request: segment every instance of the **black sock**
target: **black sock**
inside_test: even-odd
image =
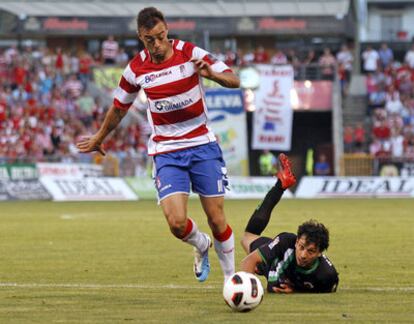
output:
[[[278,180],[275,186],[270,189],[261,203],[256,209],[253,213],[246,227],[245,231],[253,234],[260,235],[266,227],[270,219],[272,211],[276,205],[280,200],[284,192],[284,190],[281,185],[280,180]]]

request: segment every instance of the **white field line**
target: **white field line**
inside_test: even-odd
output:
[[[72,213],[74,214],[64,213],[59,215],[59,218],[65,220],[69,220],[83,218],[99,217],[105,215],[104,213],[94,212],[96,213],[91,212],[93,213]]]
[[[414,291],[414,286],[398,287],[354,287],[356,288],[350,287],[346,287],[342,288],[338,285],[338,291],[342,290],[349,291],[361,291],[380,292],[407,292]]]
[[[98,284],[64,283],[22,283],[0,282],[0,288],[53,288],[84,289],[178,289],[192,289],[196,290],[215,289],[220,289],[223,287],[219,285],[206,285],[202,284],[198,285],[179,285],[175,284],[163,285],[135,284]],[[338,291],[357,291],[380,292],[409,292],[414,291],[414,286],[398,287],[342,287],[338,286]]]
[[[173,284],[165,285],[134,284],[88,284],[66,283],[49,284],[47,283],[14,283],[0,282],[0,287],[19,288],[58,288],[81,289],[215,289],[220,286],[204,285],[177,285]]]

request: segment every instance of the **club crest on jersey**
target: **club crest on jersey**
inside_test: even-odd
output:
[[[166,70],[168,71],[162,71],[157,73],[153,73],[149,75],[145,76],[145,83],[149,83],[152,82],[161,77],[167,76],[173,73],[172,72],[171,70]]]
[[[193,103],[193,101],[190,97],[189,99],[187,99],[177,102],[174,103],[167,100],[164,100],[156,101],[154,105],[157,110],[160,111],[166,111],[166,112],[180,109],[189,105]]]

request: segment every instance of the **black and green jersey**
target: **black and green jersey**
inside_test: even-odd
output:
[[[258,267],[260,272],[267,277],[268,284],[267,288],[269,292],[273,292],[272,288],[288,282],[296,292],[307,292],[320,293],[335,292],[338,284],[338,274],[334,266],[324,254],[317,259],[312,267],[308,269],[302,268],[297,265],[295,255],[295,244],[297,236],[292,233],[281,233],[273,239],[261,237],[252,243],[251,247],[251,251],[257,248],[262,258],[263,262]]]

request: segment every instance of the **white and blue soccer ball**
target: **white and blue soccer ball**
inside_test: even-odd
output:
[[[225,283],[223,290],[223,296],[226,303],[230,308],[236,311],[241,312],[245,312],[250,311],[257,307],[262,301],[264,293],[263,287],[259,279],[253,274],[242,271],[234,273]]]

